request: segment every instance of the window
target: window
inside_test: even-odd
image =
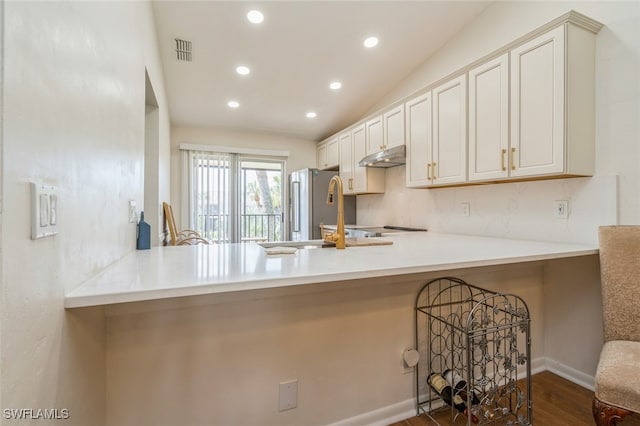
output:
[[[186,204],[187,228],[197,230],[203,237],[216,242],[228,242],[275,241],[282,240],[284,235],[283,190],[285,159],[281,156],[269,156],[232,152],[220,152],[185,149],[183,153],[185,187],[187,196]]]

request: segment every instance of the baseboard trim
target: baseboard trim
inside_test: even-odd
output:
[[[595,377],[578,370],[547,357],[545,360],[546,369],[559,376],[564,378],[589,390],[594,391]]]
[[[333,423],[326,426],[359,426],[363,425],[378,426],[387,426],[395,422],[398,422],[416,415],[415,397],[407,400],[368,412]]]
[[[414,397],[406,400],[371,411],[354,416],[326,426],[384,426],[407,419],[416,415],[416,402]],[[576,384],[593,391],[594,377],[547,357],[539,357],[531,360],[531,375],[536,374],[547,370]],[[521,377],[526,377],[526,369],[519,370],[518,373]]]

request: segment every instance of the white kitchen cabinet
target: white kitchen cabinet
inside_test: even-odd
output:
[[[509,126],[509,55],[505,53],[499,57],[483,64],[469,71],[468,75],[469,93],[468,113],[469,131],[468,137],[469,153],[469,181],[475,181],[501,179],[509,176],[510,163]]]
[[[406,118],[406,151],[407,155],[406,172],[406,187],[423,187],[432,185],[431,179],[432,147],[432,105],[431,92],[426,93],[406,102],[405,106]]]
[[[339,165],[339,141],[337,137],[328,140],[321,143],[317,146],[317,168],[323,170],[336,169]]]
[[[404,104],[389,110],[366,121],[365,125],[366,137],[366,155],[370,155],[386,149],[405,144]]]
[[[326,140],[325,142],[319,143],[316,148],[316,167],[321,170],[325,168],[326,164],[326,147],[327,145]]]
[[[404,104],[403,104],[383,113],[383,128],[384,132],[383,149],[386,149],[405,144],[405,111]]]
[[[352,133],[350,129],[339,136],[340,158],[340,176],[343,182],[344,194],[355,194],[354,183],[354,161],[353,150]]]
[[[512,84],[511,88],[512,104],[512,150],[511,155],[513,176],[525,176],[561,173],[564,168],[564,128],[565,68],[564,64],[565,52],[565,27],[561,26],[520,46],[511,51],[512,69]]]
[[[366,156],[366,124],[361,124],[351,129],[351,140],[353,148],[353,180],[351,183],[351,191],[358,194],[373,193],[384,193],[385,189],[385,176],[384,169],[380,168],[374,168],[362,167],[358,164],[361,159]],[[349,187],[348,182],[345,186]]]
[[[466,74],[452,79],[437,87],[432,90],[433,102],[433,137],[432,160],[430,169],[432,185],[445,185],[463,183],[467,180],[467,136],[466,132],[467,108]]]
[[[366,121],[365,126],[365,149],[366,147],[365,155],[373,154],[384,149],[384,140],[383,115],[378,115]]]
[[[510,54],[511,68],[511,177],[581,176],[593,175],[595,164],[595,31],[568,22],[513,49]]]

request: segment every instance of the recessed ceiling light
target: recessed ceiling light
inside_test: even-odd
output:
[[[251,23],[258,24],[264,21],[264,16],[260,11],[256,10],[252,10],[247,13],[247,18]]]
[[[363,43],[365,47],[370,48],[375,47],[378,43],[378,38],[373,36],[366,38]]]
[[[342,83],[338,81],[333,81],[335,82],[330,83],[329,87],[333,90],[337,90],[341,88],[342,87]]]
[[[227,103],[228,107],[233,108],[238,108],[240,106],[239,102],[232,100]]]
[[[250,73],[250,69],[246,66],[240,66],[236,67],[236,72],[241,75],[247,75]]]
[[[307,118],[314,118],[318,115],[314,112],[307,112],[306,115]]]

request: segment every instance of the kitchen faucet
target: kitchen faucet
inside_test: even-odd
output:
[[[323,237],[324,241],[329,242],[334,242],[337,249],[345,249],[346,245],[344,223],[344,204],[343,183],[341,179],[337,174],[330,179],[328,191],[327,204],[333,205],[334,201],[334,189],[337,182],[338,190],[338,207],[337,228],[336,232],[326,233]]]

